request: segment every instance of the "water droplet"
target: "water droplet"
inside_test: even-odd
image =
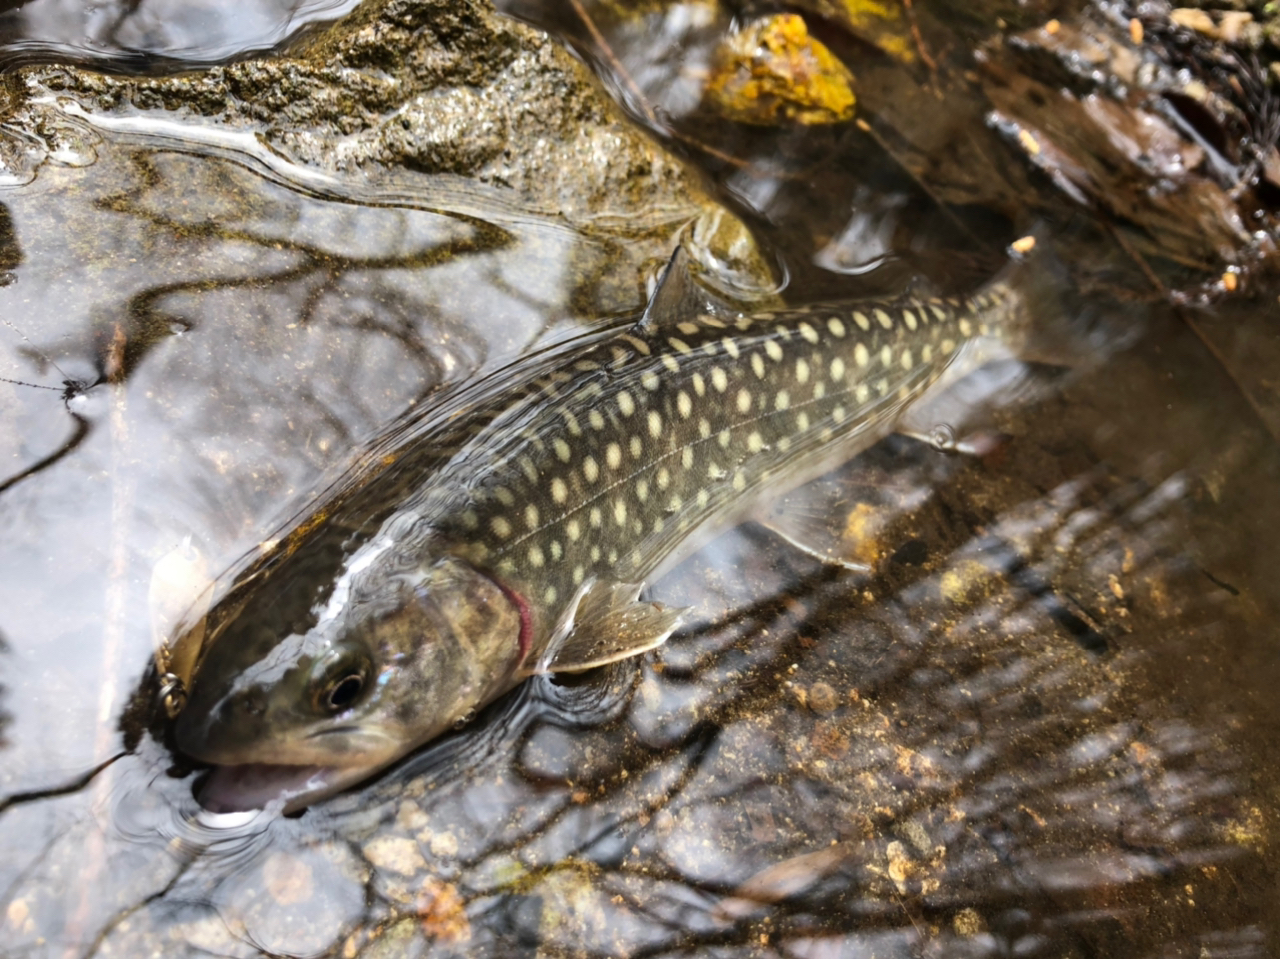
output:
[[[954,429],[948,424],[937,424],[929,431],[929,441],[933,448],[941,452],[950,452],[955,450],[957,441]]]

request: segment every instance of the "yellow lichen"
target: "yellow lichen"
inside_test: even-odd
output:
[[[791,122],[807,125],[838,123],[852,119],[855,105],[852,74],[818,41],[810,36],[803,18],[794,14],[782,14],[754,20],[727,40],[718,51],[706,92],[709,103],[726,118],[742,123],[771,126]]]

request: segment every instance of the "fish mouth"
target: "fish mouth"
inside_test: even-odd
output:
[[[364,778],[362,773],[353,774],[353,769],[334,766],[247,763],[214,766],[208,776],[199,782],[195,791],[195,799],[207,811],[220,814],[274,808],[286,813],[295,811],[339,790],[357,778]]]

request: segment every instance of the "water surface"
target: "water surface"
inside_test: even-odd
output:
[[[973,378],[936,444],[893,436],[827,477],[772,504],[824,549],[871,568],[863,573],[819,562],[751,523],[729,532],[650,588],[652,597],[690,610],[688,624],[659,652],[565,682],[539,679],[371,783],[294,816],[210,817],[191,797],[200,772],[165,747],[143,679],[173,607],[164,598],[200,584],[260,542],[387,424],[445,389],[608,315],[594,291],[629,270],[635,311],[653,264],[626,259],[626,225],[588,236],[522,210],[500,191],[428,176],[377,183],[312,175],[219,130],[144,122],[110,124],[50,106],[47,139],[9,152],[11,179],[0,194],[0,416],[0,569],[0,951],[6,955],[375,956],[1265,956],[1275,952],[1276,697],[1277,448],[1271,399],[1277,289],[1264,275],[1205,309],[1169,305],[1106,226],[1044,185],[1023,199],[1049,249],[1026,287],[1045,321],[1091,332],[1074,368],[1001,360]],[[885,291],[967,288],[1001,267],[1019,225],[1016,206],[940,204],[892,151],[850,128],[700,130],[693,146],[677,124],[663,134],[705,166],[727,204],[749,218],[788,278],[791,303]],[[995,154],[992,196],[1018,180],[1016,153]],[[860,77],[914,75],[915,67],[872,60]],[[1188,265],[1156,263],[1166,281]],[[967,122],[983,123],[976,91]]]

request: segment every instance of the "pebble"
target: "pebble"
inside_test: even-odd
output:
[[[810,709],[819,714],[826,714],[835,710],[839,704],[839,698],[833,687],[824,682],[816,682],[809,689],[807,700]]]
[[[426,864],[416,843],[409,838],[389,836],[374,839],[365,845],[362,850],[364,857],[376,867],[402,875],[409,876],[424,868]]]

